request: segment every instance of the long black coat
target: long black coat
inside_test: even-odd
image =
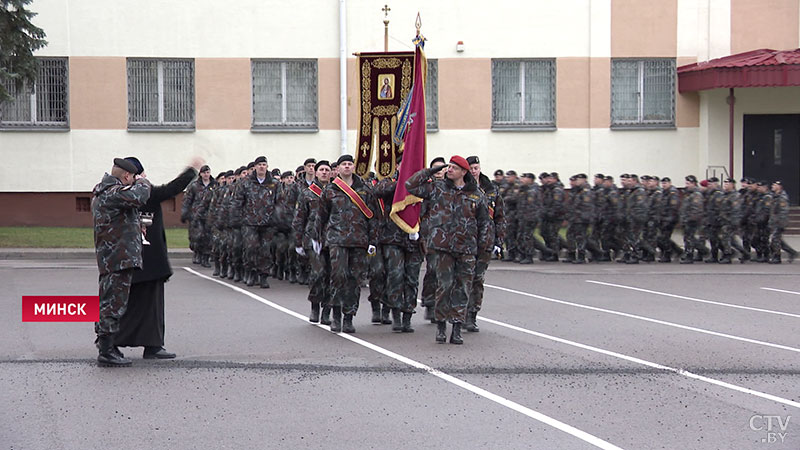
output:
[[[142,256],[143,265],[142,270],[134,272],[132,284],[157,280],[166,281],[173,273],[168,259],[166,239],[161,203],[176,196],[185,190],[198,173],[190,166],[175,179],[167,184],[159,186],[153,186],[149,200],[139,211],[154,213],[153,224],[148,228],[146,236],[151,245],[143,245]]]

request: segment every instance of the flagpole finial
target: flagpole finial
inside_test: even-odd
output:
[[[417,16],[415,21],[416,31],[417,36],[419,36],[421,31],[420,32],[421,28],[422,25],[420,13],[418,12]]]

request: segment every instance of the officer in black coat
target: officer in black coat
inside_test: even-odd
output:
[[[194,158],[189,166],[176,178],[168,184],[153,187],[150,197],[146,204],[140,208],[141,213],[153,213],[152,225],[147,228],[146,239],[151,243],[142,247],[142,270],[134,272],[127,309],[120,321],[120,329],[115,338],[115,345],[129,347],[144,346],[143,358],[147,359],[168,359],[175,358],[176,354],[167,352],[164,348],[164,284],[173,274],[168,258],[161,203],[176,196],[186,188],[198,174],[200,168],[206,163],[200,158]],[[138,175],[144,174],[144,168],[136,157],[125,158],[137,166]]]

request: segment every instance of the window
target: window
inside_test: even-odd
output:
[[[252,60],[253,104],[253,116],[252,129],[266,131],[318,131],[318,112],[317,103],[318,89],[316,60]]]
[[[426,117],[426,124],[427,131],[438,131],[438,60],[434,59],[427,59],[427,74],[425,87]]]
[[[555,127],[555,61],[551,59],[544,60],[536,59],[517,60],[495,59],[492,63],[492,129],[544,128],[551,129]]]
[[[674,59],[649,59],[643,60],[629,59],[612,60],[611,77],[611,126],[620,128],[631,127],[665,127],[670,128],[675,126],[675,84],[676,64]]]
[[[39,58],[38,76],[32,87],[26,82],[19,91],[12,80],[4,80],[4,86],[14,100],[0,103],[0,128],[11,129],[68,129],[68,58]]]
[[[127,59],[128,85],[128,129],[194,129],[195,124],[194,103],[194,61],[183,59]]]

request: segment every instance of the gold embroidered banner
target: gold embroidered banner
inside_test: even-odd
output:
[[[388,52],[384,53],[358,53],[360,104],[361,110],[356,153],[356,172],[360,177],[369,174],[373,151],[375,155],[375,172],[378,179],[390,176],[395,168],[395,155],[402,151],[393,144],[392,138],[397,122],[396,115],[401,105],[408,95],[412,85],[414,57],[414,52]]]

